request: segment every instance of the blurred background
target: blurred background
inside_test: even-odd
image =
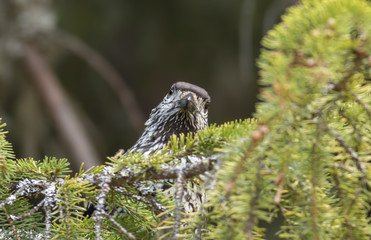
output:
[[[62,1],[40,0],[0,0],[0,118],[7,123],[8,139],[13,145],[17,158],[33,157],[42,160],[45,155],[68,158],[76,171],[83,161],[87,167],[102,163],[120,148],[127,149],[133,145],[140,135],[151,109],[160,102],[174,82],[187,81],[205,88],[210,94],[212,102],[209,108],[209,123],[219,123],[252,117],[257,99],[257,70],[255,62],[261,48],[260,40],[278,21],[289,5],[297,4],[295,0],[170,0],[166,1],[110,0],[66,0]]]

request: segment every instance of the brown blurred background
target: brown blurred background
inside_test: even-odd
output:
[[[295,4],[295,0],[173,0],[163,1],[113,0],[66,0],[62,1],[40,0],[0,0],[0,117],[7,123],[8,139],[13,145],[17,158],[33,157],[41,160],[45,155],[68,158],[76,169],[82,161],[91,161],[87,166],[95,165],[99,161],[103,162],[121,148],[128,149],[142,133],[144,121],[151,111],[163,98],[172,84],[177,81],[187,81],[205,88],[213,98],[209,110],[209,122],[218,124],[228,121],[250,117],[254,111],[254,105],[257,100],[257,71],[255,61],[259,54],[261,37],[280,20],[280,16],[288,6]],[[87,151],[91,154],[79,155],[78,151]],[[122,101],[134,101],[125,107]],[[120,92],[125,96],[120,100]]]

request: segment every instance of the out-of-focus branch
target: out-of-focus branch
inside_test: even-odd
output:
[[[74,111],[72,106],[68,98],[61,87],[57,78],[36,48],[28,43],[24,43],[24,63],[29,72],[31,79],[38,90],[46,106],[56,125],[57,131],[64,141],[75,160],[74,165],[79,168],[83,162],[86,169],[100,164],[97,154],[94,149],[93,145],[87,135],[84,127],[80,120]]]
[[[253,20],[256,2],[255,0],[245,0],[240,4],[242,4],[240,13],[239,26],[239,65],[240,81],[249,83],[255,82],[253,71],[254,73],[254,65],[253,42],[253,25],[254,21]]]
[[[120,75],[112,66],[108,61],[103,58],[100,54],[76,37],[72,36],[67,33],[59,31],[54,33],[54,41],[63,47],[71,51],[83,59],[94,69],[100,74],[120,100],[120,102],[128,114],[129,119],[132,125],[138,133],[142,132],[144,124],[145,118],[140,106],[137,101],[134,94],[131,90],[127,85],[125,81]]]

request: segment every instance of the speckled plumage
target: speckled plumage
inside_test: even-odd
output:
[[[142,135],[136,143],[130,150],[131,151],[141,152],[145,154],[151,154],[158,150],[163,149],[169,141],[170,136],[174,134],[178,136],[182,133],[186,134],[190,132],[194,133],[204,128],[208,125],[208,105],[210,102],[210,98],[208,94],[204,89],[189,83],[181,82],[176,82],[171,88],[169,92],[158,106],[152,110],[149,118],[145,124],[145,129]]]
[[[133,152],[141,152],[146,156],[164,148],[168,143],[173,134],[179,136],[179,134],[195,133],[208,126],[208,106],[210,102],[210,97],[204,89],[189,83],[183,82],[176,82],[171,88],[160,104],[152,110],[148,120],[145,122],[145,130],[134,146],[129,150]],[[187,182],[184,191],[182,203],[186,213],[192,212],[198,209],[205,198],[205,193],[200,193],[197,185],[192,182]],[[189,162],[194,163],[203,160],[194,156],[189,156],[178,160],[174,164],[182,167]],[[140,191],[153,191],[164,187],[164,182],[161,181],[146,187]],[[174,187],[168,194],[175,194]],[[167,181],[167,183],[173,183],[173,181]],[[142,184],[140,187],[143,188]]]

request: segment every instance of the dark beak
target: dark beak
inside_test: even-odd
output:
[[[177,101],[177,107],[181,108],[192,113],[194,113],[196,110],[197,109],[195,104],[194,99],[191,93],[189,93],[181,99]]]

